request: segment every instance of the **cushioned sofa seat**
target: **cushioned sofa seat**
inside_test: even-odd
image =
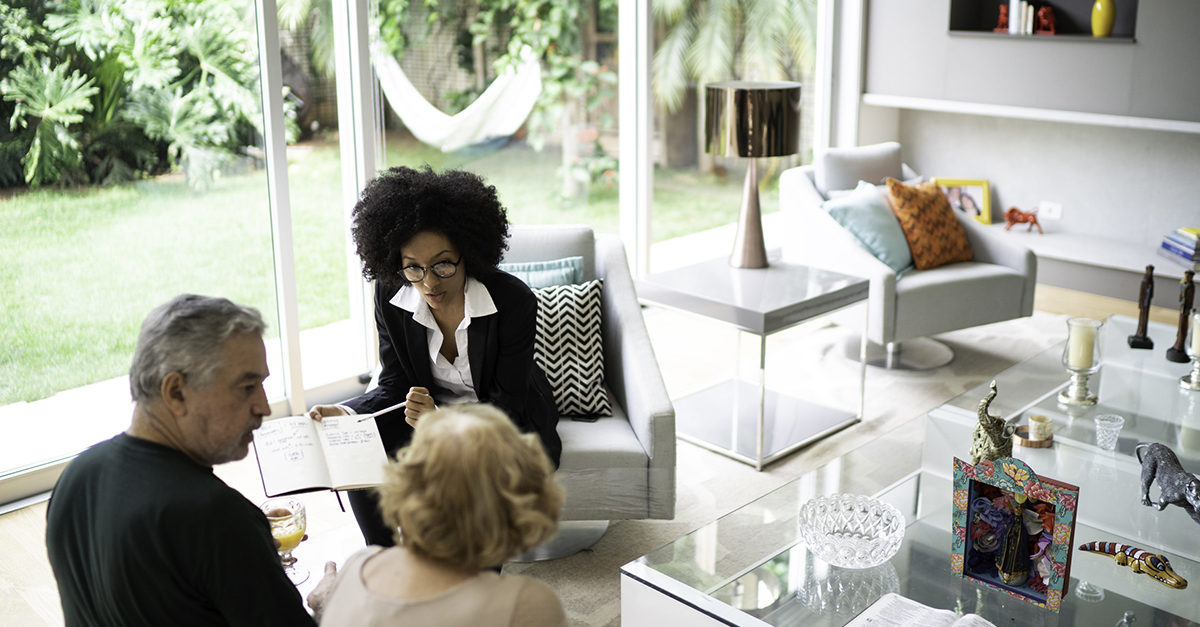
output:
[[[563,456],[557,475],[570,497],[571,504],[570,518],[581,520],[603,519],[622,518],[638,519],[647,517],[649,458],[630,426],[624,409],[614,404],[612,416],[601,417],[593,423],[574,421],[569,418],[561,419],[557,428],[565,450],[571,453]]]
[[[584,280],[604,279],[602,302],[602,327],[605,367],[604,382],[612,403],[613,414],[589,423],[561,417],[557,429],[563,445],[558,477],[566,489],[563,521],[587,521],[656,518],[669,519],[674,517],[675,495],[675,440],[674,411],[661,376],[637,298],[621,239],[614,235],[594,235],[589,227],[581,225],[542,226],[513,225],[505,261],[519,263],[582,255],[584,263]]]
[[[906,337],[919,337],[938,333],[957,320],[969,319],[976,324],[987,324],[1023,316],[1023,302],[1011,294],[1023,292],[1026,280],[1025,276],[1007,267],[989,263],[971,262],[959,262],[935,268],[936,272],[912,270],[895,284],[896,304],[894,310],[896,317],[894,325],[898,335]]]

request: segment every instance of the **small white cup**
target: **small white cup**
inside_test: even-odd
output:
[[[1032,414],[1028,417],[1030,426],[1029,435],[1029,440],[1045,440],[1050,438],[1052,433],[1053,423],[1052,418],[1042,415]]]

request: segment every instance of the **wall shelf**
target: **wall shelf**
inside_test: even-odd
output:
[[[1097,38],[1092,36],[1091,23],[1093,0],[1035,0],[1030,3],[1036,8],[1052,7],[1057,24],[1058,35],[1048,36],[1026,35],[1012,35],[1005,33],[996,33],[992,30],[998,23],[1000,7],[1009,5],[1008,0],[949,0],[949,27],[951,34],[969,33],[995,37],[1033,38],[1077,40],[1099,41],[1106,40],[1131,44],[1135,36],[1137,26],[1138,0],[1116,0],[1117,4],[1111,37]]]
[[[866,26],[870,35],[865,55],[865,92],[943,102],[981,103],[1000,105],[992,114],[984,108],[949,109],[942,105],[907,107],[1085,124],[1196,133],[1200,119],[1200,81],[1196,81],[1196,59],[1200,58],[1200,40],[1194,28],[1200,21],[1200,2],[1189,0],[1165,2],[1118,3],[1118,19],[1111,38],[1090,37],[1090,3],[1073,0],[1056,0],[1053,6],[1059,17],[1059,36],[994,34],[998,0],[953,0],[949,3],[901,3],[872,0]],[[1030,40],[1052,40],[1061,44],[1038,44]]]
[[[1185,268],[1158,255],[1154,244],[1138,244],[1119,239],[1054,231],[1060,226],[1052,222],[1044,226],[1047,230],[1044,235],[1027,229],[1026,225],[1019,225],[1010,231],[1004,231],[1005,224],[1001,222],[989,226],[996,237],[1004,238],[1027,247],[1038,257],[1038,282],[1050,285],[1129,300],[1139,293],[1140,283],[1147,265],[1154,265],[1156,304],[1164,306],[1173,303]]]
[[[1200,122],[1150,118],[1004,105],[870,93],[865,93],[862,97],[863,104],[882,107],[967,114],[1068,123],[1200,134]]]
[[[1079,42],[1129,44],[1136,43],[1136,38],[1131,36],[1125,37],[1112,36],[1108,37],[1096,37],[1090,34],[1077,33],[1071,34],[1041,35],[1018,35],[985,31],[965,30],[951,30],[947,33],[953,37],[974,37],[1002,39],[1050,41],[1081,43]]]

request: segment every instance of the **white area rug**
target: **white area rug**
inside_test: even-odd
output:
[[[897,372],[868,367],[866,378],[866,409],[864,421],[805,448],[759,472],[746,465],[685,442],[678,442],[676,517],[670,521],[616,521],[591,549],[565,558],[540,563],[507,565],[503,571],[534,576],[551,585],[563,600],[571,625],[617,627],[620,623],[619,567],[753,500],[844,453],[879,437],[895,439],[897,459],[919,454],[923,435],[909,424],[924,413],[1065,338],[1065,316],[1037,313],[1031,317],[935,336],[954,350],[956,357],[949,365],[926,372]],[[687,314],[650,309],[645,318],[672,398],[700,389],[730,376],[733,363],[730,358],[738,349],[735,333]],[[848,332],[837,326],[809,328],[801,327],[772,336],[768,343],[768,387],[785,391],[800,385],[815,371],[834,373],[842,388],[851,389],[857,384],[858,365],[841,356],[840,342]],[[743,364],[753,364],[751,350],[743,343]],[[831,392],[836,398],[846,389]]]

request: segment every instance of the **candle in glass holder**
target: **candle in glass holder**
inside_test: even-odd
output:
[[[1092,368],[1094,361],[1093,351],[1096,337],[1096,328],[1081,324],[1071,326],[1068,342],[1068,368],[1083,370]]]
[[[1191,319],[1191,336],[1190,351],[1193,359],[1200,359],[1200,309],[1193,309]]]

